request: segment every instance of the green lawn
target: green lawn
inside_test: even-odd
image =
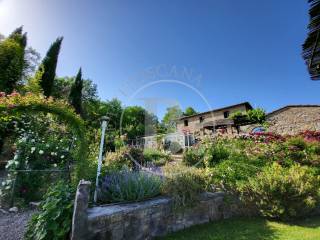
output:
[[[244,219],[226,220],[195,226],[159,239],[166,240],[238,240],[315,240],[320,239],[320,217],[288,223],[281,223],[273,221],[270,221],[258,218],[248,219]]]

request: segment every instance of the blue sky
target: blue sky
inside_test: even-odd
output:
[[[85,77],[93,80],[98,86],[99,96],[103,99],[119,98],[127,105],[137,104],[144,105],[145,99],[158,99],[157,114],[161,117],[167,106],[177,103],[183,108],[191,105],[199,112],[248,100],[254,107],[261,107],[269,111],[288,104],[319,104],[320,81],[316,82],[310,80],[304,63],[301,57],[301,45],[306,37],[308,18],[308,6],[306,0],[270,0],[266,1],[246,0],[135,0],[90,0],[0,0],[0,32],[6,35],[19,25],[23,25],[29,36],[29,44],[40,52],[42,57],[51,43],[57,36],[65,36],[57,70],[58,76],[75,75],[81,65]]]

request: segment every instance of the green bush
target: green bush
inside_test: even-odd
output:
[[[42,114],[36,114],[33,116],[28,116],[20,117],[19,121],[15,123],[15,130],[18,137],[15,144],[15,154],[13,159],[7,162],[6,169],[10,171],[6,181],[2,183],[0,197],[7,198],[5,195],[9,195],[16,201],[18,198],[27,204],[31,201],[37,201],[42,200],[43,195],[46,193],[48,185],[62,178],[68,176],[67,171],[69,163],[73,162],[74,158],[73,151],[69,149],[72,144],[72,136],[58,125],[53,119]],[[54,170],[51,172],[41,172],[41,170],[50,170]],[[23,172],[26,170],[30,170],[30,172]]]
[[[182,150],[182,145],[181,147],[180,143],[173,141],[174,142],[170,142],[167,148],[169,148],[166,150],[169,150],[172,154],[176,154],[181,152]]]
[[[225,191],[236,193],[238,193],[238,185],[242,184],[242,183],[247,181],[250,177],[255,175],[257,172],[261,171],[262,166],[266,164],[263,160],[259,159],[251,159],[244,155],[240,153],[233,153],[228,160],[223,161],[219,163],[212,168],[206,168],[206,173],[208,177],[207,179],[208,183],[207,183],[210,188],[218,188]]]
[[[275,162],[274,164],[265,168],[256,176],[251,177],[246,184],[245,184],[240,188],[242,199],[255,204],[263,216],[274,218],[284,219],[285,220],[290,218],[299,217],[309,214],[315,207],[319,206],[320,200],[320,177],[314,175],[314,171],[310,168],[305,166],[303,167],[299,165],[294,165],[289,168],[285,168]]]
[[[69,187],[67,183],[61,181],[54,186],[49,189],[45,197],[45,199],[41,204],[40,208],[40,212],[33,215],[27,226],[27,231],[25,235],[25,240],[63,240],[67,239],[70,232],[71,228],[73,205],[74,194],[70,187]]]
[[[179,209],[187,207],[191,207],[199,201],[199,194],[205,191],[206,183],[203,171],[199,169],[191,167],[177,166],[167,166],[164,168],[165,178],[162,188],[163,194],[170,196],[173,200],[173,204],[175,209]]]
[[[101,184],[99,196],[99,201],[103,203],[124,202],[139,201],[151,198],[156,196],[160,194],[161,185],[162,181],[160,177],[146,172],[139,171],[121,170],[123,171],[110,172],[102,179]]]
[[[189,166],[204,167],[204,163],[205,149],[202,147],[191,147],[187,149],[186,149],[183,154],[183,160],[182,160],[185,165]]]
[[[127,151],[124,149],[113,152],[107,152],[104,160],[104,164],[109,171],[118,170],[120,170],[125,166],[129,167],[132,166],[132,162],[131,161],[128,157],[127,155]]]
[[[122,148],[114,152],[108,152],[104,160],[104,165],[106,166],[107,170],[120,170],[124,168],[125,167],[127,167],[131,169],[135,168],[135,162],[136,162],[141,165],[145,164],[144,163],[144,159],[143,152],[141,149],[137,148]]]
[[[157,166],[161,166],[164,165],[171,160],[170,154],[166,152],[155,149],[148,148],[143,151],[144,161],[146,164],[151,163]]]
[[[231,152],[227,146],[222,142],[217,141],[210,145],[209,146],[206,150],[205,154],[204,161],[206,167],[213,167],[217,164],[223,161],[228,159],[231,153]]]

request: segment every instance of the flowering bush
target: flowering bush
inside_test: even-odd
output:
[[[307,141],[313,142],[314,141],[320,142],[320,131],[312,131],[306,130],[308,131],[305,131],[299,134],[301,136]]]
[[[14,180],[14,194],[15,198],[23,198],[26,202],[40,200],[47,188],[47,184],[48,184],[57,178],[57,170],[64,170],[67,172],[68,162],[72,162],[73,158],[71,148],[72,136],[63,130],[50,118],[46,117],[41,114],[30,116],[22,115],[19,122],[15,122],[15,129],[18,136],[16,143],[16,149],[14,158],[7,163],[6,168],[9,172],[9,175],[6,181],[2,183],[3,187],[2,194],[6,194],[11,193]],[[59,172],[58,176],[61,177],[61,172]],[[37,124],[39,120],[42,124]]]
[[[146,172],[138,171],[131,171],[125,168],[124,170],[112,172],[107,173],[105,177],[101,181],[99,196],[99,201],[103,203],[120,202],[124,202],[139,201],[151,198],[156,196],[160,194],[160,188],[162,181],[160,177]]]
[[[273,142],[281,142],[285,141],[285,137],[282,136],[274,133],[268,132],[260,132],[256,133],[250,133],[251,138],[256,142],[268,143]]]
[[[3,93],[0,94],[0,120],[5,116],[19,116],[24,113],[31,115],[35,113],[48,113],[53,114],[56,118],[56,122],[62,121],[66,123],[74,134],[77,136],[77,154],[76,158],[77,162],[75,169],[75,183],[79,179],[85,177],[86,173],[85,169],[87,165],[87,151],[88,147],[86,139],[86,130],[84,126],[84,123],[80,117],[75,114],[73,109],[64,101],[59,100],[55,100],[52,98],[46,98],[39,94],[39,95],[28,93],[22,95],[16,92],[11,93],[13,94],[6,95]]]

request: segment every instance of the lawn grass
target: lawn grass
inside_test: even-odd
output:
[[[261,218],[243,219],[223,220],[218,222],[214,222],[202,225],[195,226],[182,231],[171,234],[163,238],[158,238],[164,240],[315,240],[320,239],[320,217],[315,217],[288,223],[282,223],[274,221],[269,221]]]

